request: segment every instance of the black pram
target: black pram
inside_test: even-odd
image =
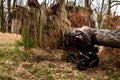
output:
[[[65,41],[64,46],[68,49],[75,48],[78,54],[76,55],[73,53],[67,53],[69,54],[66,59],[68,63],[69,62],[76,62],[77,64],[77,68],[80,70],[85,70],[89,67],[92,67],[93,68],[98,66],[99,60],[98,55],[97,57],[98,49],[96,46],[95,48],[91,41],[90,39],[89,41],[87,34],[81,31],[80,31],[76,33],[70,33],[72,32],[65,33]]]

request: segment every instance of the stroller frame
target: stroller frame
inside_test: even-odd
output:
[[[97,67],[99,63],[99,59],[97,55],[97,52],[84,52],[78,51],[78,54],[76,55],[73,53],[68,53],[70,54],[66,57],[66,61],[69,62],[73,62],[77,64],[77,68],[80,70],[85,70],[89,67],[93,68]]]
[[[77,50],[77,53],[79,54],[75,55],[74,53],[68,53],[68,56],[66,57],[66,60],[67,62],[74,62],[77,63],[77,67],[79,70],[86,70],[88,67],[91,67],[91,68],[97,67],[99,63],[99,59],[97,55],[98,52],[98,48],[97,47],[94,47],[94,45],[92,45],[92,47],[89,48],[87,48],[86,47],[84,48],[84,47],[80,47],[80,45],[78,41],[77,45],[73,43],[70,43],[70,45],[69,45],[69,39],[70,37],[74,38],[74,36],[80,35],[80,34],[72,34],[72,33],[67,33],[67,34],[65,34],[65,36],[67,40],[64,41],[68,41],[64,43],[64,45],[67,48],[68,51],[70,46],[70,48],[75,48]],[[73,44],[72,46],[71,44]],[[75,45],[74,47],[73,45]],[[76,41],[77,41],[77,40]],[[74,42],[75,42],[75,41]]]

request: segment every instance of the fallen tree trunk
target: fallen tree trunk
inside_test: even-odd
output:
[[[69,44],[74,47],[78,49],[87,50],[88,48],[88,50],[93,48],[94,45],[106,46],[116,48],[120,48],[120,30],[116,30],[104,29],[95,29],[85,26],[81,27],[83,28],[73,28],[72,31],[69,32],[64,35],[67,36],[68,40],[68,44]]]
[[[93,29],[93,35],[92,39],[94,44],[105,46],[116,48],[120,48],[120,30],[116,30],[102,29]]]

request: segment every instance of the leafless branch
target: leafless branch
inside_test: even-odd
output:
[[[115,2],[119,3],[118,2],[120,3],[120,1],[116,0],[110,2],[113,3],[117,3]]]
[[[115,6],[116,5],[120,5],[120,3],[116,3],[112,5],[111,4],[111,8]]]

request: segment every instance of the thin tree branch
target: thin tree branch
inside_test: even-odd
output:
[[[115,3],[118,2],[116,3],[120,2],[120,1],[111,1],[111,3]]]
[[[111,4],[111,8],[115,6],[116,5],[120,5],[120,3],[116,3],[112,5]]]

